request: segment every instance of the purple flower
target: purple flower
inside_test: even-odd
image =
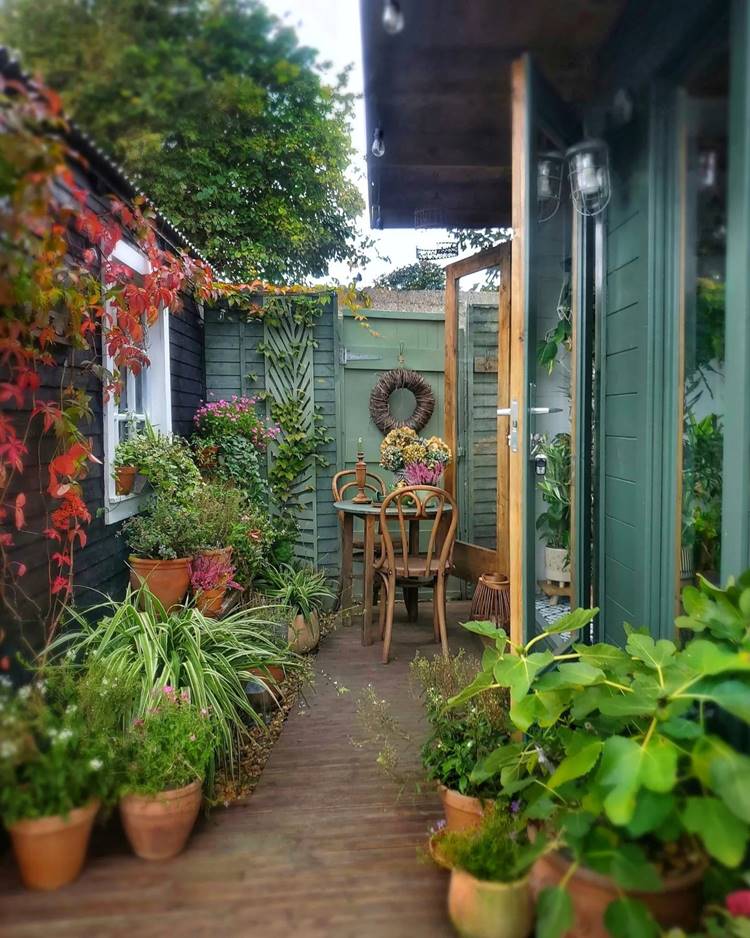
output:
[[[515,815],[520,811],[521,807],[521,801],[517,799],[511,801],[510,806],[510,812]]]

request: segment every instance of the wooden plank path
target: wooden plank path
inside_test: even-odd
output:
[[[305,705],[293,709],[255,791],[245,803],[214,811],[200,822],[184,855],[165,863],[149,863],[133,857],[122,839],[100,831],[81,879],[65,889],[51,894],[24,892],[7,854],[0,864],[0,937],[11,938],[54,935],[81,938],[142,938],[224,936],[243,938],[445,938],[454,934],[446,915],[447,875],[418,854],[440,810],[435,793],[397,799],[394,786],[382,776],[374,762],[374,753],[353,747],[356,698],[370,682],[380,696],[389,700],[405,727],[421,738],[421,714],[409,691],[408,666],[417,650],[430,655],[438,652],[432,640],[431,607],[425,603],[418,624],[406,624],[402,609],[394,625],[393,660],[387,667],[379,663],[380,645],[361,647],[359,621],[328,636],[315,660],[316,684]],[[452,648],[473,643],[471,636],[454,626],[448,630]],[[469,616],[465,604],[449,605],[453,623]]]

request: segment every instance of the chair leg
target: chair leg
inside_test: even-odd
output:
[[[386,612],[388,591],[386,582],[379,578],[378,583],[379,591],[379,620],[380,640],[383,641],[384,637],[386,621]]]
[[[412,622],[418,621],[418,587],[405,586],[403,589],[403,597],[407,613],[407,621]]]
[[[395,597],[396,587],[395,578],[389,578],[386,591],[387,597],[387,607],[382,660],[383,664],[387,664],[389,660],[389,656],[395,606]]]
[[[437,580],[433,584],[433,622],[434,640],[437,644],[441,641],[438,608]]]
[[[447,659],[449,655],[447,636],[446,609],[446,601],[445,576],[439,576],[437,580],[435,600],[437,608],[439,620],[440,637],[443,655]]]

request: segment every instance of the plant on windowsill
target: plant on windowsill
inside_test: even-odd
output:
[[[118,444],[115,451],[115,469],[119,466],[135,467],[137,474],[145,478],[156,493],[170,496],[175,499],[187,500],[191,497],[201,483],[200,473],[193,459],[189,446],[185,440],[178,436],[162,434],[147,421],[144,429],[133,434]]]
[[[545,543],[545,578],[553,583],[562,584],[570,582],[569,548],[571,520],[571,443],[569,433],[559,433],[551,440],[541,437],[534,453],[546,456],[546,474],[538,480],[538,488],[547,507],[537,518],[535,526]]]
[[[144,716],[133,721],[124,741],[124,773],[127,780],[121,789],[120,812],[125,832],[136,855],[144,859],[161,860],[173,858],[184,848],[197,818],[202,799],[202,789],[208,766],[213,760],[216,741],[209,708],[192,705],[188,689],[179,691],[170,685],[164,685],[153,693],[151,704]]]
[[[195,604],[205,616],[212,618],[219,615],[228,589],[241,589],[241,585],[234,580],[235,568],[223,552],[217,552],[213,554],[201,554],[189,562],[190,584],[195,596]]]
[[[506,796],[519,799],[524,817],[554,835],[558,849],[541,858],[533,874],[539,895],[540,934],[553,938],[564,935],[656,938],[660,927],[695,928],[701,910],[700,884],[710,862],[726,874],[743,862],[750,837],[750,796],[743,780],[750,770],[750,759],[732,746],[726,724],[731,717],[750,725],[750,571],[722,591],[702,580],[700,590],[690,587],[682,593],[687,615],[677,619],[676,626],[693,634],[680,650],[671,640],[655,640],[643,631],[629,630],[626,647],[579,644],[557,656],[550,649],[550,635],[578,631],[590,622],[596,610],[576,610],[524,645],[515,646],[492,623],[472,624],[494,639],[495,647],[485,652],[482,672],[452,703],[460,706],[490,688],[508,687],[511,695],[510,717],[523,738],[496,749],[474,772],[477,782],[499,774]]]
[[[294,617],[289,626],[289,643],[291,650],[299,654],[311,651],[318,645],[320,638],[319,614],[328,602],[334,599],[335,595],[328,585],[325,573],[307,568],[295,569],[290,563],[277,568],[270,569],[266,576],[268,595],[278,603],[289,608]]]
[[[165,611],[184,601],[190,584],[189,562],[201,545],[200,537],[202,520],[195,502],[191,503],[163,494],[156,494],[143,512],[126,520],[118,534],[124,537],[132,552],[129,558],[131,586],[136,590],[145,583]]]
[[[114,464],[115,494],[119,496],[125,496],[131,494],[138,471],[138,441],[133,435],[118,444],[115,451]]]

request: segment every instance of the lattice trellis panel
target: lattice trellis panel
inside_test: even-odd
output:
[[[280,404],[296,398],[301,401],[303,409],[303,427],[305,432],[312,432],[315,412],[313,358],[310,329],[294,321],[294,316],[284,315],[272,327],[264,326],[264,341],[266,348],[266,389],[269,399]],[[316,510],[316,464],[314,458],[310,457],[305,468],[290,488],[290,500],[294,505],[299,528],[299,538],[296,551],[298,559],[312,565],[317,565]],[[269,462],[275,458],[276,448],[273,444],[269,449]]]

